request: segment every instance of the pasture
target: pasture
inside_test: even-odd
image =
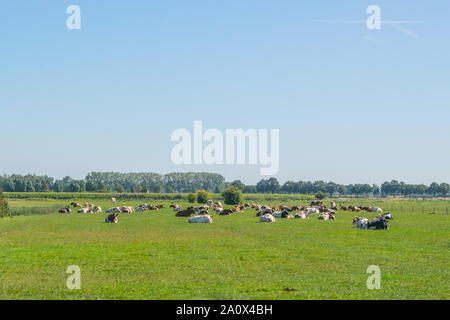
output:
[[[277,218],[275,223],[259,223],[253,208],[228,216],[214,215],[214,224],[189,224],[186,218],[177,217],[168,206],[173,203],[191,206],[183,200],[158,201],[120,200],[114,206],[107,200],[74,199],[70,200],[34,199],[10,199],[11,209],[33,207],[53,208],[87,200],[103,208],[103,213],[83,214],[78,213],[62,214],[58,213],[23,215],[0,219],[0,299],[450,299],[449,273],[450,215],[432,208],[450,207],[447,201],[420,201],[359,199],[355,200],[338,200],[337,204],[376,205],[390,210],[395,219],[389,223],[389,230],[362,230],[352,228],[352,219],[356,215],[372,218],[377,214],[337,211],[335,221],[319,221],[316,214],[307,220]],[[107,208],[124,205],[136,206],[143,203],[166,205],[163,210],[120,214],[118,224],[104,224]],[[66,268],[72,264],[81,267],[81,290],[69,290],[66,286]],[[368,290],[366,269],[369,265],[378,265],[381,271],[381,290]],[[306,205],[309,201],[258,201],[257,203],[269,205]]]

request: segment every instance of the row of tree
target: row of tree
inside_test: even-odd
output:
[[[0,188],[7,192],[113,192],[144,193],[149,192],[158,193],[162,192],[171,193],[188,193],[200,190],[205,190],[209,192],[220,193],[226,188],[230,186],[236,187],[244,193],[250,193],[313,194],[321,192],[331,196],[354,195],[359,196],[404,196],[408,197],[419,196],[448,196],[450,192],[450,185],[446,183],[433,183],[428,186],[423,184],[408,184],[394,180],[384,183],[379,186],[375,184],[354,184],[346,185],[322,181],[288,181],[281,185],[276,178],[262,179],[255,185],[246,185],[239,180],[227,183],[222,175],[214,173],[196,173],[192,172],[184,173],[170,173],[165,175],[154,173],[91,172],[83,180],[77,180],[67,176],[62,179],[55,179],[47,176],[25,175],[12,174],[0,176]]]

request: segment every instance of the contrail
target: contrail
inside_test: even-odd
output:
[[[353,23],[357,24],[360,23],[365,24],[366,22],[366,20],[311,20],[314,22],[334,23],[349,23],[349,24]],[[391,24],[395,25],[404,24],[412,24],[423,23],[423,21],[406,20],[402,21],[388,20],[381,20],[380,22],[383,24]]]
[[[394,27],[400,31],[413,37],[418,37],[415,33],[411,31],[394,24]]]

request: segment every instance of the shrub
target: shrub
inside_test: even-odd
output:
[[[187,198],[188,202],[193,203],[195,203],[197,199],[197,196],[195,194],[191,193],[189,194],[188,194]]]
[[[198,190],[197,193],[197,202],[200,203],[205,203],[208,201],[206,200],[211,200],[212,198],[209,192],[208,192],[204,190]]]
[[[5,196],[3,194],[2,189],[0,189],[0,218],[9,217],[11,216],[7,200]]]
[[[242,203],[244,200],[242,193],[238,188],[234,186],[229,186],[231,187],[226,188],[221,194],[224,200],[224,203],[230,205],[236,205]]]
[[[326,194],[320,191],[316,193],[315,194],[315,199],[320,200],[322,200],[326,198],[327,197]]]

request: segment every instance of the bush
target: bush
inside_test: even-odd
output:
[[[208,201],[206,200],[211,200],[212,198],[209,192],[208,192],[204,190],[198,190],[197,193],[197,202],[205,204]]]
[[[195,194],[191,193],[189,194],[188,194],[187,198],[188,202],[193,203],[195,203],[197,199],[197,196]]]
[[[238,188],[234,186],[229,186],[231,187],[226,188],[221,194],[224,200],[224,203],[228,205],[236,205],[242,203],[244,200],[242,193]]]
[[[320,200],[322,200],[326,198],[327,196],[326,194],[320,191],[316,193],[315,194],[315,199]]]
[[[2,189],[0,189],[0,218],[11,217],[10,212],[7,200],[5,196],[3,194]]]

